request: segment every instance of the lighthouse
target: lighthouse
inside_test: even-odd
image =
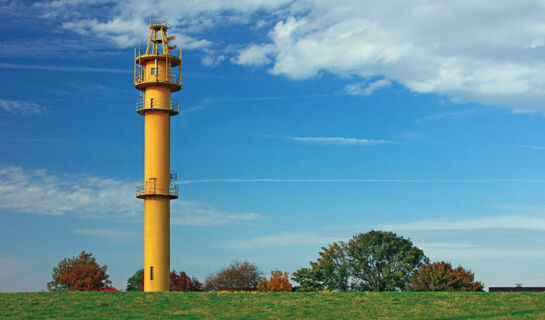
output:
[[[170,42],[176,38],[167,36],[168,24],[167,20],[163,18],[155,18],[150,21],[150,34],[145,51],[135,49],[134,85],[140,92],[140,97],[136,104],[136,112],[144,117],[145,129],[144,183],[136,187],[136,197],[144,200],[144,291],[149,292],[169,291],[170,255],[170,199],[178,199],[178,186],[174,183],[177,178],[176,173],[170,170],[170,117],[179,114],[179,103],[171,98],[171,93],[181,90],[181,62],[182,52],[180,48],[178,57],[170,53],[177,48]]]

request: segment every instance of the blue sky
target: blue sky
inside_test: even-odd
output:
[[[545,42],[544,5],[537,1],[478,1],[468,6],[465,1],[399,3],[395,1],[157,1],[59,0],[39,2],[0,1],[0,72],[0,150],[0,291],[33,291],[43,289],[58,260],[89,250],[101,264],[107,264],[114,286],[124,289],[127,278],[143,265],[143,202],[134,197],[135,186],[143,180],[143,118],[134,111],[139,92],[132,86],[133,48],[146,41],[149,14],[167,16],[178,47],[183,47],[183,90],[172,97],[180,101],[181,113],[172,119],[172,166],[183,182],[180,199],[172,202],[171,266],[201,279],[238,258],[254,262],[265,272],[275,269],[292,272],[314,260],[321,246],[373,229],[393,231],[412,240],[433,260],[446,260],[473,270],[486,286],[514,285],[539,286],[545,283],[545,170],[545,116]]]

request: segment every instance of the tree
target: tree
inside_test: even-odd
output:
[[[406,288],[410,291],[483,291],[484,285],[480,282],[474,280],[474,273],[459,266],[455,270],[449,262],[440,261],[421,266],[417,273],[412,276],[410,285]]]
[[[421,266],[428,263],[428,259],[420,249],[414,246],[410,240],[397,236],[394,232],[372,231],[364,234],[360,233],[353,236],[348,242],[346,249],[347,257],[352,281],[351,286],[354,290],[363,291],[392,291],[403,290],[410,281],[412,275],[417,272]]]
[[[316,262],[310,262],[311,268],[302,268],[293,273],[292,279],[300,284],[299,291],[319,291],[323,289],[345,291],[349,290],[349,279],[350,275],[347,261],[346,250],[346,244],[342,241],[333,243],[327,247],[322,247]]]
[[[53,268],[52,276],[53,280],[46,285],[50,291],[96,291],[103,288],[110,288],[111,282],[107,273],[107,265],[100,266],[96,261],[92,254],[82,251],[78,257],[66,258],[60,261],[57,266]]]
[[[271,271],[271,276],[269,281],[268,282],[268,287],[270,291],[277,292],[291,292],[292,290],[292,286],[290,282],[289,283],[288,273],[284,272],[284,273],[278,270],[274,270],[276,271]]]
[[[170,274],[170,291],[202,291],[203,286],[196,277],[191,278],[184,272],[177,273],[174,269]]]
[[[127,280],[127,286],[126,291],[143,291],[144,269],[140,269],[136,271],[136,273]]]
[[[234,261],[231,265],[222,269],[218,272],[209,275],[205,282],[205,289],[208,290],[218,291],[222,290],[235,291],[249,291],[256,290],[258,283],[262,277],[262,272],[258,269],[256,265],[246,262]]]
[[[292,274],[292,278],[295,282],[299,283],[299,287],[296,288],[297,291],[307,292],[312,291],[320,291],[324,289],[322,280],[323,278],[322,274],[318,272],[315,268],[301,268]]]
[[[369,290],[378,291],[388,291],[403,290],[409,281],[412,274],[416,272],[420,266],[428,261],[421,250],[413,246],[411,241],[398,236],[393,232],[371,231],[364,234],[357,234],[347,242],[335,242],[327,247],[322,247],[316,262],[310,262],[310,268],[301,268],[293,274],[292,279],[300,284],[299,291],[317,291],[327,289],[333,291],[365,291]]]

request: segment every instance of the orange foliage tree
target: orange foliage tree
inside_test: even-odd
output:
[[[47,283],[47,288],[51,291],[98,291],[99,289],[108,288],[111,286],[111,282],[107,273],[107,265],[100,266],[96,261],[92,254],[82,251],[78,257],[66,258],[60,261],[57,266],[53,268],[52,276],[53,280]]]
[[[284,272],[284,273],[278,270],[274,270],[276,271],[271,271],[271,277],[269,281],[268,282],[268,287],[270,291],[276,292],[280,292],[284,291],[287,292],[291,292],[292,290],[292,286],[290,282],[289,283],[288,273]]]
[[[412,276],[411,282],[407,289],[410,291],[483,291],[484,285],[480,282],[474,280],[474,274],[470,270],[466,270],[460,266],[454,269],[450,263],[442,261],[425,265],[420,268],[417,273]]]

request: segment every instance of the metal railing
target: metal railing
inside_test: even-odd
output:
[[[179,186],[175,184],[170,184],[170,185],[167,192],[167,190],[161,190],[161,188],[157,188],[155,183],[144,183],[146,184],[141,184],[136,186],[136,196],[153,195],[168,195],[172,197],[178,197],[179,191]]]
[[[150,25],[163,25],[168,26],[168,22],[166,18],[164,17],[152,17],[154,18],[150,18]]]
[[[174,111],[179,112],[179,103],[177,100],[171,99],[170,98],[170,102],[160,100],[152,99],[153,98],[147,99],[141,98],[137,100],[136,108],[136,112],[145,109],[169,109]]]
[[[147,72],[143,67],[137,67],[134,77],[134,83],[151,82],[168,82],[176,84],[181,85],[181,79],[180,75],[172,72],[173,71],[167,73],[163,70],[158,70],[160,71],[153,74],[151,72]]]

